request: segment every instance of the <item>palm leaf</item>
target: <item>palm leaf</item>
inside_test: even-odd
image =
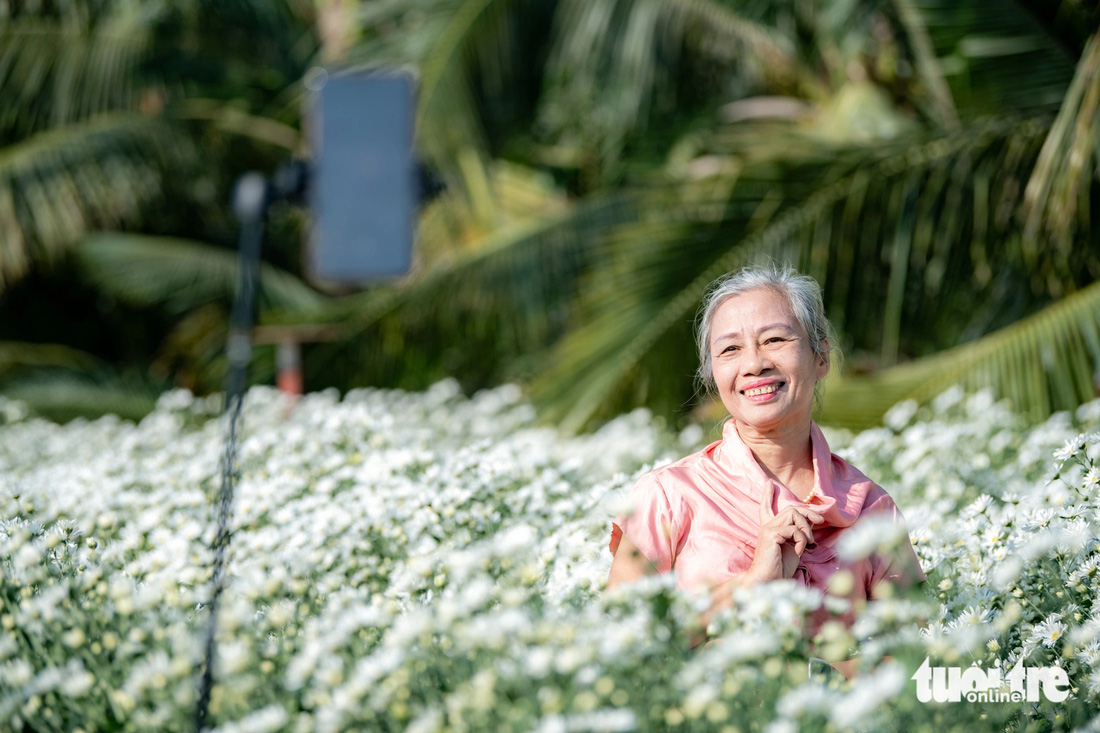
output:
[[[39,373],[33,376],[4,384],[5,397],[23,402],[36,414],[55,421],[62,422],[78,418],[94,418],[111,414],[127,419],[139,420],[153,410],[161,388],[133,375],[123,379],[111,376],[99,377],[58,371]]]
[[[1067,54],[1051,36],[1021,5],[1038,3],[1004,2],[1000,0],[908,0],[922,20],[957,109],[963,119],[973,119],[990,114],[1002,114],[1011,110],[1029,114],[1056,110],[1073,74],[1077,54]],[[1092,26],[1085,35],[1096,31]]]
[[[1077,288],[1081,272],[1064,269],[1061,258],[1036,248],[1021,237],[1016,217],[1022,187],[1003,182],[1024,180],[1033,166],[1045,131],[1040,125],[1006,125],[998,123],[969,128],[949,138],[926,141],[904,140],[878,148],[822,149],[826,163],[807,158],[776,171],[775,160],[743,166],[719,217],[699,200],[663,207],[647,204],[648,217],[618,231],[609,263],[592,276],[573,328],[555,349],[548,369],[532,387],[547,416],[574,430],[638,404],[648,404],[669,415],[682,411],[691,402],[690,377],[696,365],[690,323],[706,285],[723,273],[766,258],[790,263],[822,282],[830,316],[856,350],[878,349],[880,363],[890,364],[901,355],[928,353],[1000,327],[1059,291]],[[1096,253],[1083,246],[1077,256],[1097,267]]]
[[[98,2],[84,9],[64,2],[52,8],[39,8],[5,18],[0,27],[0,139],[18,140],[34,132],[63,126],[107,112],[140,109],[155,115],[175,98],[194,95],[196,77],[207,80],[207,91],[226,93],[215,86],[218,72],[238,78],[236,93],[247,92],[248,77],[264,74],[263,86],[271,88],[273,75],[283,71],[288,82],[299,77],[315,48],[308,37],[310,8],[295,2],[211,2],[204,0],[174,3]],[[291,52],[273,47],[280,40]]]
[[[1026,11],[1031,20],[1036,21],[1051,40],[1061,47],[1067,57],[1075,59],[1081,56],[1090,36],[1100,27],[1100,7],[1095,3],[1066,1],[1054,2],[1047,0],[1016,0],[1015,4]]]
[[[1071,410],[1097,396],[1100,365],[1100,280],[1029,317],[972,342],[865,377],[830,377],[826,382],[819,422],[859,430],[878,423],[891,406],[908,398],[924,403],[955,383],[970,392],[990,388],[998,399],[1009,399],[1014,409],[1038,421],[1058,410]]]
[[[775,87],[797,95],[820,96],[826,91],[815,75],[801,65],[794,43],[777,30],[711,0],[625,2],[621,0],[564,0],[555,16],[554,43],[547,65],[547,92],[540,101],[539,122],[556,145],[578,147],[580,156],[595,154],[608,180],[619,178],[618,160],[629,138],[647,125],[657,111],[670,116],[688,95],[684,87],[701,86],[706,76],[724,78],[727,92],[747,94]],[[700,78],[684,85],[685,67],[698,69]]]
[[[92,229],[140,222],[143,209],[161,196],[161,172],[184,159],[189,151],[165,123],[138,115],[110,114],[39,134],[0,150],[0,287],[22,276],[35,261],[48,262],[58,257]]]
[[[248,113],[231,102],[227,103],[220,100],[202,99],[189,99],[180,103],[174,115],[183,120],[194,120],[210,123],[214,128],[238,137],[247,138],[294,153],[299,152],[301,145],[301,136],[296,128],[272,118]]]
[[[397,285],[375,289],[326,304],[319,314],[270,316],[266,323],[334,322],[343,324],[349,340],[338,344],[318,344],[311,350],[306,367],[313,370],[311,385],[325,374],[343,387],[367,383],[420,388],[444,376],[457,376],[473,389],[506,380],[529,378],[540,366],[537,353],[563,333],[589,266],[606,231],[638,216],[638,200],[631,196],[611,196],[578,203],[566,211],[511,225],[489,236],[478,248],[426,268],[420,275]]]
[[[136,109],[150,88],[142,78],[140,67],[151,44],[151,29],[132,11],[116,12],[89,28],[86,21],[35,16],[9,19],[0,28],[0,139],[20,139],[36,131],[63,126],[107,112]]]
[[[943,72],[942,64],[937,56],[923,18],[911,0],[894,0],[894,5],[901,25],[908,39],[917,72],[924,84],[929,102],[928,106],[932,111],[931,117],[948,129],[957,129],[959,125],[958,111]]]
[[[114,414],[131,419],[139,419],[152,410],[161,388],[133,374],[121,379],[111,373],[110,368],[98,357],[78,349],[58,344],[9,342],[0,342],[0,379],[4,379],[2,390],[5,397],[25,402],[34,413],[52,420],[65,421],[80,417],[93,418],[108,414]]]
[[[143,307],[159,306],[178,314],[213,301],[230,303],[237,283],[238,254],[234,251],[184,239],[117,233],[100,233],[88,237],[77,251],[79,260],[92,282],[106,292],[128,303]],[[260,308],[305,311],[315,309],[324,298],[293,275],[264,262],[259,270],[258,297]]]
[[[22,342],[0,341],[0,378],[7,378],[13,373],[25,370],[53,367],[87,371],[103,367],[102,362],[96,357],[83,351],[59,344],[46,344]]]
[[[800,66],[791,43],[780,34],[711,0],[622,2],[522,4],[503,0],[447,0],[419,7],[417,27],[406,36],[407,47],[398,49],[396,42],[369,38],[353,59],[416,62],[421,73],[417,137],[423,151],[456,189],[463,191],[476,221],[490,230],[494,224],[495,193],[488,172],[490,156],[496,152],[495,131],[507,129],[509,121],[539,107],[539,124],[563,150],[577,146],[571,131],[578,125],[585,129],[580,134],[610,160],[617,158],[626,134],[643,124],[655,100],[667,108],[674,103],[676,59],[688,56],[739,69],[747,79],[771,79],[774,84],[790,88],[821,87],[814,76]],[[380,3],[367,15],[378,23],[401,23],[399,5]],[[531,64],[529,58],[542,56],[552,43],[556,50],[546,68]],[[604,34],[593,21],[610,14],[615,25]],[[597,101],[592,95],[599,94],[599,113],[587,113]]]
[[[447,190],[423,207],[417,220],[414,268],[418,271],[439,267],[461,252],[476,250],[487,244],[486,232],[471,215],[464,196],[459,192]],[[536,220],[545,221],[567,212],[568,202],[564,193],[545,172],[498,159],[489,170],[492,187],[496,195],[496,212],[500,227],[515,229]]]
[[[1090,225],[1091,210],[1088,191],[1094,180],[1100,155],[1100,33],[1089,39],[1059,113],[1048,135],[1025,191],[1026,218],[1025,237],[1044,242],[1048,241],[1067,255],[1073,249],[1073,241],[1080,231],[1086,236]]]
[[[764,256],[781,257],[794,253],[784,248],[794,230],[808,218],[818,217],[841,200],[845,191],[839,186],[828,189],[786,214],[755,237],[736,248],[716,250],[709,231],[693,237],[687,225],[648,223],[624,231],[620,242],[621,266],[586,294],[588,311],[582,310],[581,325],[569,332],[554,350],[552,369],[539,376],[532,389],[546,417],[568,431],[579,430],[595,420],[621,411],[625,404],[647,403],[666,414],[683,408],[691,396],[680,388],[678,398],[668,399],[669,388],[663,404],[655,404],[648,394],[658,382],[671,380],[685,386],[691,383],[694,365],[690,323],[706,285],[722,274]],[[672,367],[664,349],[678,343],[684,356]],[[685,287],[670,286],[669,274],[688,279]],[[647,368],[646,359],[660,361],[664,368],[660,373]],[[630,383],[641,379],[644,389],[634,389]],[[642,239],[651,246],[636,247]]]
[[[489,146],[477,105],[474,73],[475,49],[491,34],[510,4],[507,0],[466,0],[459,4],[422,64],[417,117],[417,142],[439,170],[465,193],[475,218],[484,225],[492,224],[494,204],[487,168]]]

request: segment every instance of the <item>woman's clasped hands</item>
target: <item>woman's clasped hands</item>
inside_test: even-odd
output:
[[[824,522],[822,515],[807,507],[794,505],[788,506],[776,513],[772,508],[773,489],[763,491],[759,507],[759,518],[760,526],[753,560],[745,575],[755,583],[779,579],[789,579],[793,577],[801,556],[806,549],[815,545],[813,525]]]

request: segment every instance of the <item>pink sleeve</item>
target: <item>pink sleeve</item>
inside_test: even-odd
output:
[[[905,538],[889,551],[872,554],[871,559],[871,578],[867,589],[869,598],[874,598],[880,595],[876,588],[880,583],[887,582],[899,590],[905,590],[919,583],[924,582],[926,578],[911,543],[903,515],[890,496],[883,492],[883,496],[876,501],[866,513],[878,513],[887,514],[892,517],[895,523],[901,525]]]
[[[674,549],[677,545],[679,534],[676,518],[667,494],[652,472],[642,477],[633,488],[630,495],[633,505],[632,513],[618,517],[613,523],[609,550],[614,555],[624,534],[661,573],[671,571],[674,560]]]

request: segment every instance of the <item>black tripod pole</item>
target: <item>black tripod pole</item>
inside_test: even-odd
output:
[[[238,181],[234,195],[234,210],[241,223],[238,280],[227,345],[228,370],[224,410],[229,416],[228,438],[222,461],[221,487],[218,495],[209,616],[195,717],[196,732],[205,730],[213,682],[213,667],[218,604],[224,585],[226,558],[230,537],[230,522],[236,475],[237,446],[244,394],[251,353],[250,333],[253,323],[264,223],[271,198],[268,182],[259,173],[248,173]]]

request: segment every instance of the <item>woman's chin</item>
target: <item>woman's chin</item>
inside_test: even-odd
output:
[[[808,426],[811,418],[811,411],[807,409],[799,409],[798,406],[778,401],[764,403],[739,405],[737,410],[729,410],[731,416],[736,420],[738,424],[752,429],[758,432],[775,432],[785,427],[792,426]]]

